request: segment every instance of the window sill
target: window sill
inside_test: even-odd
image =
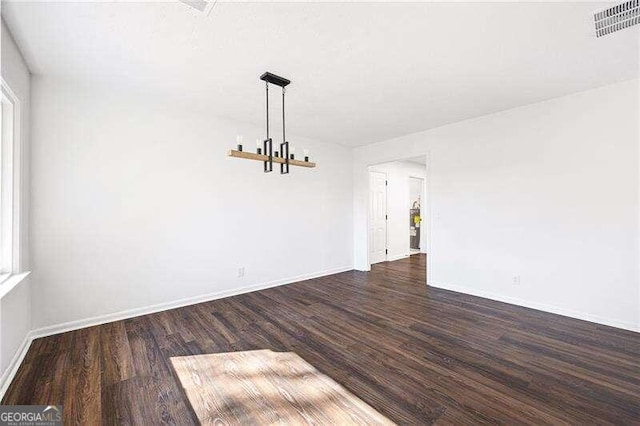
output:
[[[6,296],[9,293],[25,279],[30,273],[30,271],[22,273],[13,275],[8,277],[0,283],[0,300]]]

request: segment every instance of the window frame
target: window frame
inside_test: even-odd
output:
[[[19,273],[21,268],[20,261],[20,175],[21,171],[20,162],[21,130],[20,103],[19,99],[2,77],[1,86],[2,118],[0,122],[0,257],[0,285],[13,275]]]

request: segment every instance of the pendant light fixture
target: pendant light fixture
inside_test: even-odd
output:
[[[286,87],[292,81],[274,74],[266,72],[260,76],[261,80],[265,81],[266,99],[266,139],[263,140],[261,148],[259,138],[257,141],[256,154],[250,153],[243,151],[242,142],[242,136],[237,136],[237,150],[232,150],[228,152],[228,156],[263,161],[263,169],[265,173],[273,172],[273,162],[280,163],[280,174],[288,174],[291,165],[314,168],[316,164],[309,161],[309,152],[306,148],[304,151],[304,161],[295,160],[295,148],[289,144],[286,138],[285,111],[285,99]],[[273,151],[273,141],[270,136],[269,117],[269,83],[282,87],[282,141],[279,145],[279,151]]]

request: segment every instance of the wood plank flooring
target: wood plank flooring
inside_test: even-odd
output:
[[[403,424],[475,424],[484,423],[535,424],[640,424],[640,334],[425,286],[425,256],[414,256],[403,260],[375,265],[369,273],[353,271],[89,328],[35,340],[3,400],[3,404],[63,404],[65,424],[195,424],[197,419],[170,363],[169,357],[263,349],[294,352],[392,421]]]
[[[286,425],[290,424],[335,425],[352,424],[378,426],[394,426],[392,422],[327,376],[321,373],[294,352],[276,352],[269,350],[256,350],[174,357],[170,360],[176,374],[200,423],[208,425],[233,424],[262,425]]]

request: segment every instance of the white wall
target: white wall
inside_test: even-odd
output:
[[[204,111],[193,111],[181,105],[104,88],[79,86],[54,79],[33,77],[32,257],[34,265],[34,329],[70,322],[82,325],[86,319],[124,311],[134,314],[145,307],[212,294],[226,294],[255,287],[353,268],[352,154],[349,148],[291,137],[299,152],[308,147],[317,169],[291,168],[291,175],[283,176],[277,171],[264,175],[261,162],[226,157],[227,150],[234,148],[236,134],[244,134],[247,150],[255,151],[255,139],[264,135],[264,129],[214,118]],[[245,267],[245,277],[238,278],[239,267]]]
[[[28,232],[29,190],[29,165],[30,73],[18,49],[6,27],[4,21],[1,21],[1,46],[0,65],[2,77],[10,87],[18,99],[21,128],[20,133],[22,151],[20,156],[21,168],[21,176],[16,177],[20,182],[20,237],[19,271],[25,271],[29,269],[29,236]],[[0,388],[16,355],[31,328],[31,285],[28,277],[0,300]]]
[[[433,285],[635,330],[640,330],[639,239],[639,133],[638,80],[633,80],[603,87],[359,148],[354,151],[354,235],[356,268],[366,270],[368,266],[366,245],[367,165],[426,154],[431,244],[428,259],[428,282]],[[514,276],[520,276],[520,285],[513,285]]]
[[[410,232],[409,228],[410,190],[410,177],[425,177],[426,170],[425,166],[413,162],[403,161],[392,162],[379,164],[370,167],[370,171],[375,171],[382,172],[387,174],[387,210],[388,214],[387,229],[387,244],[388,252],[387,259],[391,261],[410,256]]]

